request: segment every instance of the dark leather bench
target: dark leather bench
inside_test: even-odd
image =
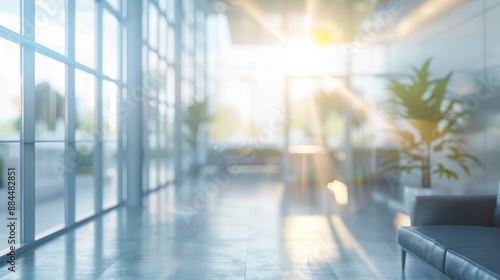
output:
[[[406,252],[426,262],[437,269],[451,279],[500,279],[500,194],[497,196],[475,196],[471,197],[457,196],[433,196],[417,197],[414,212],[412,216],[412,226],[399,228],[398,241],[402,249],[402,269],[405,265]]]

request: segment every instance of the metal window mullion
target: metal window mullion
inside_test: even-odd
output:
[[[169,76],[168,74],[170,70],[168,58],[169,58],[169,41],[170,43],[169,32],[170,28],[169,25],[169,21],[167,12],[165,11],[164,15],[165,17],[165,33],[166,31],[165,38],[165,56],[161,59],[165,65],[165,72],[163,78],[165,81],[165,101],[162,102],[162,105],[165,111],[164,112],[165,114],[163,120],[163,133],[162,138],[163,147],[162,151],[164,154],[164,158],[162,158],[163,164],[163,171],[165,174],[164,186],[166,187],[169,183],[168,172],[168,159],[169,155],[168,140],[169,142],[168,133],[169,126],[168,119],[168,106],[169,94],[168,90],[170,81],[168,78]],[[168,6],[166,9],[168,10]]]
[[[207,37],[208,31],[207,17],[206,13],[204,13],[204,17],[203,36],[203,66],[204,86],[204,97],[208,99],[208,41]]]
[[[175,176],[174,180],[177,187],[180,187],[182,183],[182,123],[182,97],[181,93],[182,87],[182,70],[181,66],[182,58],[182,20],[183,16],[182,11],[182,0],[175,0],[175,65],[175,106],[174,129],[174,145],[175,149],[174,154],[174,160],[175,164],[174,169]]]
[[[103,161],[103,124],[102,126],[103,118],[102,110],[103,96],[103,77],[98,77],[96,88],[95,107],[96,118],[95,119],[95,126],[94,141],[95,141],[94,162],[95,198],[95,214],[102,212],[103,206],[103,170],[104,166]],[[96,41],[97,65],[97,69],[99,73],[102,73],[103,58],[102,53],[103,49],[102,45],[103,33],[103,5],[102,1],[97,1],[97,19],[96,32],[97,36]]]
[[[35,61],[34,48],[30,45],[24,45],[22,48],[22,83],[23,87],[22,94],[22,129],[21,162],[21,237],[21,243],[29,243],[35,241],[35,142]],[[22,2],[22,27],[23,35],[29,40],[34,41],[35,20],[35,4],[34,0],[26,0]]]
[[[157,22],[156,31],[157,31],[155,35],[157,39],[156,38],[157,43],[156,58],[156,72],[157,70],[156,77],[155,86],[156,96],[155,94],[156,114],[155,122],[156,130],[156,149],[155,153],[156,153],[155,159],[156,169],[155,175],[156,179],[156,184],[155,188],[159,186],[160,181],[160,174],[161,162],[158,153],[160,145],[159,137],[160,133],[159,112],[159,94],[160,96],[159,88],[159,84],[160,78],[159,74],[160,64],[160,44],[161,46],[160,40],[161,36],[160,35],[160,25],[161,21],[160,19],[161,15],[158,3],[155,3],[155,7],[157,10],[157,17],[156,24]]]
[[[117,116],[117,126],[117,141],[118,139],[117,148],[118,154],[117,152],[118,181],[117,194],[116,192],[117,199],[117,203],[121,203],[123,200],[123,160],[124,156],[123,133],[123,122],[124,120]],[[123,68],[124,64],[123,62],[124,58],[123,54],[124,31],[123,21],[119,21],[119,28],[120,32],[119,37],[119,79],[123,84],[123,78],[124,74]],[[123,102],[123,95],[124,87],[120,85],[118,88],[117,96],[118,104],[117,112],[120,112]],[[123,0],[120,3],[120,16],[123,9]]]
[[[166,107],[164,103],[163,102],[159,102],[158,104],[159,108],[158,112],[159,118],[159,130],[158,134],[160,155],[161,155],[160,159],[159,160],[159,170],[160,174],[165,174],[165,171],[166,172],[164,163],[166,160],[166,141],[165,137],[166,127],[166,122],[164,113],[166,112]],[[160,175],[160,187],[164,186],[165,181],[164,177]],[[161,109],[162,112],[160,112],[160,107]],[[166,87],[165,89],[165,94],[166,92]]]
[[[161,137],[161,127],[162,123],[160,115],[160,106],[163,106],[162,105],[159,101],[159,88],[157,89],[158,93],[156,105],[156,119],[157,131],[156,138],[157,144],[156,142],[157,155],[156,160],[157,170],[156,174],[157,180],[157,186],[158,188],[161,184],[161,175],[160,177],[161,171],[162,152]]]
[[[32,40],[30,39],[28,39],[17,33],[5,27],[0,25],[0,36],[5,39],[15,43],[18,44],[23,45],[25,44],[32,45]]]
[[[119,202],[126,202],[126,197],[128,185],[127,181],[122,177],[125,176],[127,169],[127,161],[128,159],[126,141],[127,137],[126,119],[122,117],[120,121],[121,123],[120,139],[121,151],[122,154],[121,159],[121,168],[120,172],[121,178],[119,190]],[[120,109],[121,111],[124,105],[125,107],[126,101],[127,88],[125,85],[122,89],[120,96],[121,103],[120,104]]]
[[[65,153],[65,178],[65,225],[67,226],[72,225],[75,221],[75,207],[76,201],[75,197],[76,179],[76,161],[77,157],[75,141],[76,120],[75,89],[75,67],[72,65],[67,65],[66,69],[67,73],[67,77],[65,105],[66,130]],[[73,61],[75,57],[75,0],[69,0],[67,7],[67,24],[66,28],[67,48],[68,58]]]
[[[195,14],[195,10],[192,11],[193,15],[193,26],[191,29],[192,34],[191,34],[193,39],[192,44],[191,56],[192,62],[192,66],[193,92],[193,100],[195,100],[198,92],[197,89],[197,74],[196,76],[197,66],[196,62],[197,56],[196,52],[198,40],[197,39],[197,27],[198,21]],[[196,155],[196,150],[195,153]]]
[[[106,8],[107,11],[113,15],[121,22],[123,21],[123,17],[122,16],[121,11],[118,11],[108,3],[105,1],[97,1],[100,2],[103,8]]]
[[[148,97],[146,106],[148,113],[147,114],[148,123],[147,127],[149,127],[149,116],[150,118],[149,110],[153,108],[153,112],[158,111],[158,106],[156,100],[158,97],[157,81],[158,75],[158,60],[151,63],[156,63],[156,73],[151,73],[155,78],[154,93],[154,97],[152,98],[149,96],[149,92],[151,89],[148,83]],[[158,51],[160,43],[160,38],[158,30],[159,24],[158,26],[159,20],[158,15],[156,15],[156,30],[157,30],[156,34],[152,34],[156,39],[156,48],[151,48],[157,58],[159,56]],[[151,147],[149,145],[149,129],[147,135],[148,139],[147,144],[148,142],[148,167],[155,166],[157,167],[157,158],[158,157],[154,156],[152,162],[149,156]],[[157,120],[153,120],[154,122],[153,128],[155,133],[159,133],[158,132]],[[156,175],[159,170],[155,170],[154,177],[153,175],[154,184],[158,182]],[[147,67],[148,73],[152,65],[150,65],[149,56],[150,50],[148,53],[148,60]],[[150,181],[149,174],[150,170],[148,170],[148,180],[147,191],[151,190],[150,189]],[[155,107],[151,108],[148,102],[152,99]],[[149,6],[148,7],[148,23],[151,16]],[[148,28],[148,43],[151,38],[149,38],[150,31]],[[149,1],[153,3],[153,7],[157,8],[154,1]],[[155,150],[158,146],[158,143],[156,143]],[[156,138],[154,134],[152,138]]]
[[[158,61],[159,60],[161,56],[160,51],[160,44],[161,46],[160,40],[161,36],[160,35],[160,28],[161,16],[160,11],[158,5],[155,5],[157,15],[156,22],[157,22],[156,31],[157,31],[155,35],[157,44],[156,49],[156,53],[158,57]]]
[[[151,0],[146,0],[145,4],[146,22],[146,34],[143,34],[147,43],[145,57],[146,79],[144,84],[146,91],[143,97],[144,101],[143,106],[143,133],[143,141],[144,157],[143,178],[144,184],[142,185],[141,194],[147,193],[149,186],[150,161],[149,144],[149,74],[150,65],[149,56],[149,52],[153,49],[150,45],[150,19],[150,4]]]
[[[208,98],[208,76],[207,63],[208,59],[207,54],[208,56],[207,43],[207,16],[205,12],[203,12],[203,26],[201,31],[203,36],[202,47],[203,48],[202,53],[203,57],[202,61],[203,85],[203,91],[202,93],[205,100],[209,99]],[[207,161],[208,150],[209,144],[209,130],[205,128],[202,146],[203,162]]]
[[[191,72],[192,80],[192,87],[193,101],[196,97],[197,93],[196,83],[197,81],[196,68],[197,70],[196,63],[196,46],[198,39],[197,41],[196,34],[196,17],[195,12],[194,5],[192,5],[192,10],[190,11],[192,14],[192,21],[190,25],[190,30],[192,38],[192,44],[191,48],[190,53],[192,68],[192,74]]]
[[[157,92],[156,97],[155,103],[156,105],[156,112],[155,110],[156,116],[155,120],[156,130],[156,155],[155,159],[156,167],[156,174],[157,186],[158,188],[161,183],[161,179],[160,175],[161,169],[161,158],[159,153],[161,153],[160,138],[160,107],[161,105],[159,101],[159,86],[157,86],[156,91]],[[157,69],[159,70],[159,60],[157,60],[158,67]],[[159,71],[158,71],[157,75],[158,79],[160,78],[159,73]]]
[[[150,147],[149,142],[149,97],[149,90],[146,82],[146,91],[143,97],[143,115],[142,113],[143,121],[143,125],[141,126],[143,129],[142,134],[144,135],[142,141],[143,139],[144,159],[144,176],[143,180],[144,182],[142,188],[142,193],[146,193],[149,188],[149,184],[150,178],[149,179],[150,163],[150,158],[149,151]],[[150,63],[146,62],[146,69],[149,69],[149,64]],[[146,59],[148,62],[149,60],[147,57]]]
[[[155,179],[155,183],[156,185],[152,187],[154,189],[158,186],[159,180],[159,171],[158,166],[159,166],[158,162],[159,162],[158,152],[159,144],[158,140],[159,130],[159,122],[158,115],[159,111],[158,98],[158,89],[159,88],[155,87],[156,96],[152,99],[154,104],[153,111],[155,118],[153,119],[154,125],[153,124],[155,134],[153,135],[154,141],[156,141],[154,149],[154,161],[153,163],[155,167],[155,171],[153,175]],[[156,73],[156,77],[158,77],[158,73]],[[148,189],[149,191],[149,186]]]
[[[117,126],[118,124],[117,131],[117,152],[118,150],[117,157],[117,166],[118,170],[117,174],[118,178],[118,184],[116,196],[117,196],[117,203],[122,202],[123,198],[123,177],[122,179],[123,173],[123,153],[125,152],[123,146],[123,134],[122,136],[123,131],[122,120],[118,118]],[[122,104],[123,104],[122,100],[123,96],[123,87],[118,87],[117,97],[118,103],[118,108],[117,112],[120,112]]]

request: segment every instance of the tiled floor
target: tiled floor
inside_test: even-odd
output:
[[[358,204],[350,214],[338,216],[328,204],[331,197],[321,190],[321,197],[315,189],[307,190],[291,187],[286,193],[278,180],[268,177],[238,175],[213,183],[213,178],[186,185],[182,190],[175,192],[173,188],[165,189],[145,199],[146,207],[141,213],[119,209],[18,257],[16,273],[9,272],[6,266],[0,267],[0,276],[4,279],[445,279],[431,267],[409,257],[407,265],[406,275],[401,274],[399,252],[396,240],[395,214],[390,212],[384,207],[368,200]]]

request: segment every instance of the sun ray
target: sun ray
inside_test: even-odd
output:
[[[277,38],[280,42],[284,43],[288,43],[288,40],[284,34],[274,27],[271,23],[266,20],[259,8],[255,4],[250,1],[242,1],[241,5],[240,7],[250,16],[255,20],[264,28]]]
[[[311,38],[312,32],[315,17],[316,1],[318,0],[307,0],[306,3],[306,11],[305,30],[305,34],[306,38]]]
[[[279,30],[272,25],[265,17],[262,12],[257,6],[254,1],[242,1],[239,7],[250,16],[266,30],[269,32],[285,45],[291,44],[287,37]],[[365,104],[363,100],[346,87],[339,87],[338,93],[340,93],[343,97],[347,99],[352,108],[363,114],[371,118],[381,119],[377,111]],[[306,4],[307,18],[306,22],[311,25],[314,16],[314,12],[316,4],[316,0],[308,0]],[[325,79],[339,78],[334,76],[324,73],[318,76]]]
[[[344,247],[348,248],[353,249],[356,253],[362,260],[372,272],[376,277],[378,279],[382,279],[382,275],[379,270],[377,266],[366,252],[360,245],[356,240],[356,236],[355,238],[342,219],[338,216],[334,216],[336,215],[330,217],[333,227],[341,242]]]

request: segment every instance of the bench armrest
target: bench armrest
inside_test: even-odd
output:
[[[489,196],[426,196],[416,197],[416,202],[414,212],[412,216],[412,225],[460,225],[483,226],[493,226],[494,215],[496,202],[496,195]]]

